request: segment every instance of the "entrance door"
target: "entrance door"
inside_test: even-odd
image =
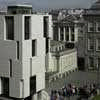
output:
[[[34,95],[32,94],[36,93],[36,76],[34,76],[30,78],[30,95]]]
[[[78,59],[78,69],[81,70],[85,70],[85,62],[84,58],[80,57]]]
[[[3,95],[8,96],[9,96],[9,78],[1,78],[2,82],[3,94]]]

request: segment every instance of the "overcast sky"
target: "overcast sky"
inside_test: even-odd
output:
[[[90,7],[93,2],[97,0],[0,0],[0,8],[3,8],[7,6],[5,5],[12,4],[17,4],[28,3],[33,5],[33,8],[86,8]]]

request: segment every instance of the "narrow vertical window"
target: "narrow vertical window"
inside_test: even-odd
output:
[[[12,77],[12,60],[10,58],[9,62],[10,66],[10,77]]]
[[[64,31],[63,27],[61,27],[60,34],[60,40],[63,41],[64,37],[63,33]]]
[[[88,32],[93,32],[94,30],[94,23],[93,22],[89,22],[88,25]]]
[[[96,32],[100,32],[100,22],[96,22]]]
[[[30,77],[30,95],[34,95],[32,94],[36,93],[36,76],[32,76],[34,77]]]
[[[3,77],[1,77],[2,83],[2,92],[4,93],[1,93],[5,96],[9,96],[9,78]]]
[[[17,41],[17,59],[19,59],[19,41]]]
[[[36,40],[32,40],[32,56],[36,56]]]
[[[46,46],[45,44],[46,48],[46,55],[49,51],[49,40],[50,39],[46,38]]]
[[[93,57],[89,57],[89,66],[90,68],[94,68],[94,61]]]
[[[75,32],[74,27],[72,27],[71,31],[72,29],[71,36],[72,37],[71,40],[74,41],[74,36],[75,38],[74,34],[74,30]]]
[[[14,16],[7,16],[5,17],[6,25],[6,39],[10,40],[14,40]]]
[[[97,39],[96,40],[96,51],[100,51],[100,38],[99,38]]]
[[[53,38],[54,40],[58,40],[58,28],[56,24],[53,28]]]
[[[100,72],[100,58],[98,58],[98,68]]]
[[[69,28],[70,27],[66,26],[66,41],[69,41]]]
[[[44,20],[43,18],[44,22],[43,20],[44,24],[44,37],[47,37],[48,35],[48,26],[49,28],[48,23],[49,19],[48,16],[44,16]]]
[[[25,35],[23,36],[25,36],[25,40],[29,39],[30,37],[30,16],[25,16],[25,26],[24,24],[25,28],[24,26],[25,31]]]
[[[93,50],[94,48],[94,40],[90,38],[88,40],[88,50]]]
[[[24,80],[21,79],[20,82],[20,95],[23,96],[23,92],[24,86]]]

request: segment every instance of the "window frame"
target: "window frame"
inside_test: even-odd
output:
[[[97,66],[99,69],[100,71],[100,65],[99,67],[100,62],[99,64],[100,58],[99,56],[97,59]]]
[[[88,65],[89,65],[89,69],[94,69],[95,66],[94,66],[95,64],[94,64],[94,57],[90,57],[88,58]],[[93,61],[93,65],[91,63],[90,59],[92,58]],[[92,65],[92,66],[91,65]]]
[[[14,38],[15,29],[14,25],[15,27],[14,22],[14,16],[10,16],[5,16],[5,24],[6,36],[6,40],[14,40],[15,36]],[[13,23],[12,28],[13,26],[12,30],[13,28],[13,33],[11,34],[11,32],[9,33],[7,29],[9,29],[9,27],[7,27],[7,20],[10,18],[11,17],[12,17],[13,22],[12,25]],[[10,36],[8,35],[13,35],[12,37],[8,37]],[[11,25],[8,25],[9,26],[11,27]],[[8,19],[7,19],[7,18],[8,18]]]
[[[100,30],[97,28],[100,28],[100,22],[96,22],[96,32],[100,32]]]
[[[94,23],[92,22],[88,22],[88,32],[94,32]],[[92,28],[93,28],[93,30],[89,29]]]
[[[88,38],[88,48],[89,52],[90,50],[94,50],[94,40],[90,38]],[[93,49],[91,49],[92,45],[91,47],[91,39],[93,43]]]
[[[24,16],[24,40],[29,40],[31,37],[31,16]],[[29,35],[27,39],[26,32],[26,18],[29,17]]]
[[[33,40],[32,41],[32,57],[38,56],[37,55],[37,40],[35,39]],[[33,47],[33,41],[36,41],[34,43],[35,47]],[[34,48],[34,52],[33,54],[33,50]]]
[[[100,48],[99,44],[100,45],[99,43],[100,39],[99,37],[97,40],[96,38],[96,51],[100,51],[100,49],[98,48]]]

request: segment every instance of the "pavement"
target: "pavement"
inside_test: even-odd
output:
[[[97,83],[97,72],[89,72],[75,71],[77,72],[73,72],[69,74],[66,76],[64,76],[64,74],[62,78],[57,78],[56,80],[52,80],[51,82],[47,80],[46,81],[46,90],[49,94],[50,95],[51,90],[57,90],[61,89],[64,85],[65,87],[65,83],[66,85],[70,83],[71,83],[78,87],[82,87],[82,86],[87,84],[88,85],[92,83]],[[77,100],[78,96],[71,96],[70,99],[69,98],[65,98],[65,100],[73,100]],[[87,100],[92,100],[90,98]],[[84,98],[83,100],[85,100]]]

